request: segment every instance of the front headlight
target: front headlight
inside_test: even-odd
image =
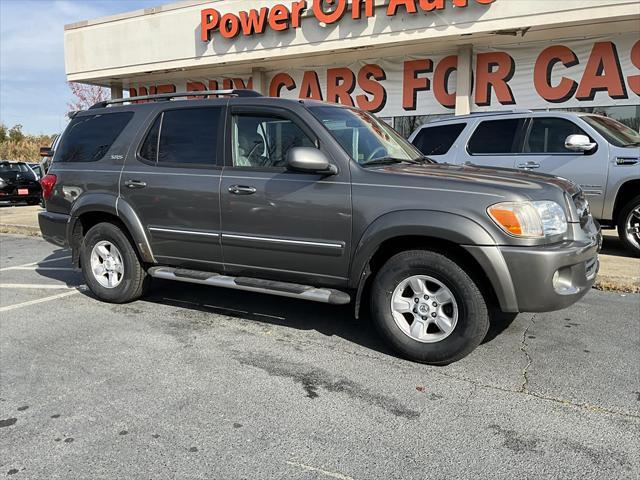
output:
[[[527,201],[525,202],[504,202],[493,205],[487,209],[489,215],[500,228],[510,235],[527,238],[537,238],[562,234],[567,231],[567,222],[565,213],[560,205],[552,201]]]

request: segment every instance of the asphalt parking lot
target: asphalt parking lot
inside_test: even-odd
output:
[[[446,367],[431,367],[400,360],[384,348],[365,320],[353,320],[350,309],[227,290],[158,281],[146,299],[125,306],[98,303],[82,287],[82,276],[70,269],[68,254],[36,237],[0,235],[0,474],[17,478],[207,478],[349,479],[556,478],[638,478],[640,471],[638,440],[640,433],[640,295],[593,291],[574,307],[555,313],[519,315],[513,322],[496,322],[484,344],[462,361]]]

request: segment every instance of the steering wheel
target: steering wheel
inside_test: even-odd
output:
[[[366,161],[370,161],[379,157],[375,154],[379,151],[380,151],[384,154],[381,156],[385,156],[387,153],[387,151],[385,147],[381,146],[379,146],[367,157]]]

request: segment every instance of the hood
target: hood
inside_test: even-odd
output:
[[[511,191],[534,198],[539,198],[541,192],[548,191],[550,187],[555,187],[572,195],[580,191],[579,187],[569,180],[551,175],[506,168],[490,167],[483,167],[472,165],[433,164],[420,165],[408,164],[395,164],[374,169],[377,171],[427,180],[453,182],[466,188],[480,191],[489,190]]]

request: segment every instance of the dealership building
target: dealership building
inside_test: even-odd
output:
[[[133,12],[79,22],[65,27],[65,61],[68,80],[110,87],[113,97],[211,89],[252,88],[266,95],[294,98],[313,98],[353,105],[378,114],[406,134],[417,125],[435,116],[494,110],[533,109],[570,109],[594,111],[614,117],[638,129],[640,114],[640,3],[636,0],[238,0],[189,0]]]

